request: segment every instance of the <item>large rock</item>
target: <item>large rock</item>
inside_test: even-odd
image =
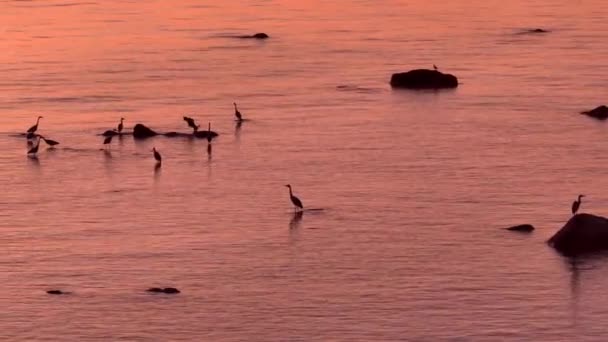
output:
[[[137,139],[152,137],[158,135],[158,133],[152,130],[146,126],[138,123],[133,128],[133,134],[134,138],[139,138]]]
[[[575,215],[554,235],[546,242],[563,254],[570,256],[608,249],[608,219],[598,216],[583,213]]]
[[[390,81],[391,86],[398,88],[423,89],[454,88],[458,86],[458,80],[454,75],[446,74],[436,70],[422,69],[417,69],[406,72],[393,74]]]
[[[608,118],[608,109],[605,105],[601,105],[589,111],[584,111],[580,113],[600,120],[604,120]]]

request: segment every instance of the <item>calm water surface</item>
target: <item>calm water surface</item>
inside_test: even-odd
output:
[[[149,1],[0,1],[0,126],[1,246],[0,339],[10,341],[377,341],[606,340],[608,258],[596,257],[571,263],[543,243],[569,218],[569,205],[578,193],[588,194],[582,211],[608,214],[606,125],[575,114],[606,102],[608,4],[602,1],[344,1]],[[157,138],[137,142],[129,137],[114,140],[110,151],[102,151],[100,132],[114,127],[122,115],[128,131],[138,121],[160,131],[188,131],[182,115],[187,114],[221,133],[208,155],[206,140]],[[455,91],[429,92],[392,91],[387,84],[392,72],[434,65],[459,76],[463,84]],[[37,115],[43,114],[39,132],[62,143],[54,150],[41,149],[38,159],[26,158],[26,139],[16,136],[33,124]],[[308,208],[324,208],[294,217],[285,186],[289,182]],[[152,286],[176,286],[184,292],[176,296],[150,295],[143,290]],[[530,235],[511,234],[501,227],[530,222],[538,228]],[[262,31],[272,35],[268,41],[240,40],[230,36]],[[237,101],[247,121],[237,130],[232,116],[232,101]],[[163,167],[155,172],[152,146],[163,154]],[[47,296],[44,291],[56,288],[74,292],[68,296]],[[519,34],[523,29],[549,28],[550,34]]]

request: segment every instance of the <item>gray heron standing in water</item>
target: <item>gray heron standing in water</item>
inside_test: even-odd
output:
[[[121,117],[120,122],[117,127],[117,132],[120,134],[122,132],[123,128],[123,122],[125,119]]]
[[[160,154],[155,148],[154,146],[152,152],[153,150],[154,157],[158,164],[162,163],[162,158]]]
[[[35,133],[37,131],[40,119],[44,117],[42,116],[38,116],[36,123],[36,124],[31,127],[27,130],[27,133]]]
[[[235,112],[234,113],[235,117],[236,117],[238,122],[242,122],[243,120],[242,115],[239,110],[238,111],[237,105],[234,101],[233,103]]]
[[[303,210],[303,205],[300,199],[293,195],[292,188],[290,184],[286,184],[288,185],[284,185],[289,188],[289,193],[290,199],[294,206],[294,210],[299,211]]]

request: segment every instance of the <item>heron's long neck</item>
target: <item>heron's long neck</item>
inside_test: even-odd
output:
[[[289,191],[290,197],[293,196],[291,187],[288,187]]]
[[[36,125],[40,124],[39,123],[40,117],[38,118],[37,119]]]

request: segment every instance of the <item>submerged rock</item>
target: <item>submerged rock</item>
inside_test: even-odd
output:
[[[218,136],[218,135],[219,134],[214,131],[206,130],[208,131],[198,131],[193,133],[193,135],[197,138],[214,138]]]
[[[47,290],[46,292],[47,294],[56,295],[68,294],[68,292],[66,292],[59,290]]]
[[[604,105],[601,105],[589,111],[584,111],[579,113],[601,120],[604,120],[608,118],[608,107]]]
[[[571,256],[575,255],[582,254],[608,249],[608,219],[598,216],[583,213],[574,215],[560,230],[547,241],[547,243],[563,254]]]
[[[146,290],[148,292],[159,293],[172,294],[176,294],[181,292],[177,289],[172,287],[164,288],[160,288],[154,287]]]
[[[530,224],[520,224],[522,225],[511,226],[513,227],[506,228],[506,230],[522,232],[530,232],[534,230],[536,228]]]
[[[417,69],[406,72],[393,74],[390,81],[391,86],[398,88],[421,89],[431,89],[450,88],[454,88],[458,86],[458,80],[453,74],[445,74],[437,70],[421,69]]]
[[[252,35],[244,35],[238,36],[238,38],[247,39],[266,39],[270,37],[265,33],[256,33]]]
[[[163,291],[164,293],[169,294],[176,294],[181,292],[178,289],[170,287],[166,288],[164,288]]]
[[[137,139],[152,137],[158,135],[158,133],[152,130],[146,126],[138,123],[133,128],[133,134],[134,138],[139,138]]]

